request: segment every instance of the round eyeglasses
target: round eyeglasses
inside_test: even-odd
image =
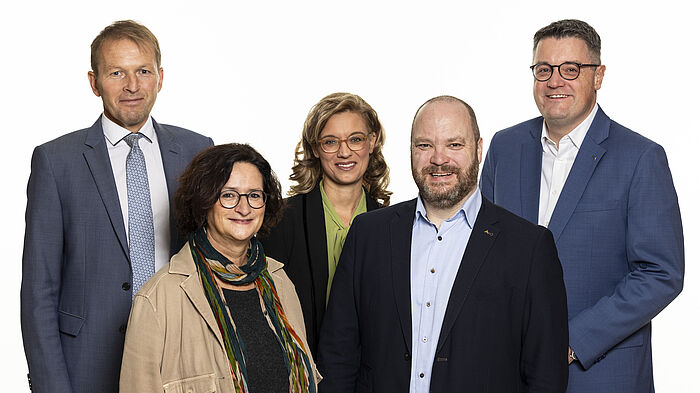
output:
[[[338,151],[340,147],[341,143],[345,142],[350,150],[354,151],[358,151],[364,148],[368,139],[368,135],[359,132],[349,136],[348,138],[340,138],[332,136],[327,136],[319,139],[318,143],[323,151],[327,153],[334,153]]]
[[[265,192],[257,190],[251,191],[245,194],[239,193],[234,190],[223,190],[219,196],[219,201],[222,207],[229,209],[235,208],[239,203],[242,197],[246,197],[249,206],[254,209],[259,209],[265,206],[267,198],[267,196]]]
[[[580,74],[581,67],[597,67],[601,64],[584,64],[572,62],[565,62],[558,65],[551,65],[547,63],[538,63],[530,67],[536,80],[543,82],[549,80],[553,74],[553,68],[557,68],[561,77],[566,80],[576,80]]]

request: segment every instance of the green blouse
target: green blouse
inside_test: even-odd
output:
[[[328,258],[328,279],[326,297],[326,304],[328,301],[331,285],[341,252],[344,243],[350,227],[345,225],[340,217],[339,217],[324,190],[323,181],[320,181],[320,188],[323,204],[325,222]],[[366,198],[364,189],[360,200],[354,212],[350,222],[350,225],[356,216],[367,211]]]

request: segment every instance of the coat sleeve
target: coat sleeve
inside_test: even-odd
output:
[[[567,303],[562,269],[551,232],[547,230],[542,230],[532,257],[527,290],[525,318],[522,335],[523,341],[521,364],[522,376],[526,392],[539,392],[562,393],[566,391],[568,378],[568,352]]]
[[[611,294],[600,299],[593,305],[572,318],[569,323],[570,343],[583,367],[587,369],[614,346],[645,325],[677,296],[682,291],[684,271],[684,250],[681,218],[676,194],[666,156],[661,146],[653,144],[640,157],[632,179],[628,197],[626,244],[627,263],[630,271],[616,286]]]
[[[63,222],[61,201],[51,163],[41,145],[34,150],[31,163],[31,172],[27,189],[26,227],[22,262],[21,307],[21,323],[24,347],[31,379],[33,392],[71,393],[72,391],[59,333],[59,316],[58,307],[62,276],[63,251]]]
[[[484,159],[483,166],[479,186],[480,190],[485,198],[492,202],[494,201],[494,187],[495,161],[494,157],[495,153],[492,149],[493,145],[494,147],[493,140]],[[496,136],[494,134],[494,139]]]
[[[351,393],[355,391],[355,385],[360,363],[360,345],[358,309],[355,295],[357,290],[355,272],[357,270],[355,256],[358,225],[357,219],[350,229],[340,257],[332,285],[328,305],[323,322],[319,341],[318,360],[319,369],[324,378],[319,386],[319,393]]]
[[[158,320],[154,306],[147,297],[137,293],[134,299],[128,323],[122,360],[119,387],[119,393],[163,393],[163,383],[160,372],[164,348],[164,329]]]

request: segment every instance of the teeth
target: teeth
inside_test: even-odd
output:
[[[350,168],[354,166],[356,164],[352,163],[348,163],[350,164],[338,164],[336,165],[342,168]]]
[[[558,94],[556,95],[551,95],[548,97],[553,98],[564,98],[568,97],[568,95]]]
[[[447,176],[453,174],[450,172],[448,173],[432,173],[431,176],[436,177],[442,177]]]

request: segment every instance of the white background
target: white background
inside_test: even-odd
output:
[[[700,295],[698,272],[698,155],[698,120],[700,73],[698,14],[690,9],[691,1],[601,1],[395,2],[306,2],[118,1],[4,1],[0,7],[0,127],[4,141],[0,164],[3,171],[2,200],[4,274],[1,281],[4,321],[0,325],[3,391],[27,392],[25,363],[19,321],[19,297],[26,189],[33,147],[68,132],[92,125],[102,111],[101,100],[92,94],[87,79],[90,43],[103,27],[115,20],[132,18],[149,26],[161,43],[165,83],[152,113],[159,122],[178,125],[209,135],[218,143],[241,142],[251,143],[270,161],[287,191],[294,147],[309,108],[328,92],[345,91],[359,94],[376,109],[388,135],[384,152],[391,170],[392,203],[396,203],[416,196],[409,163],[409,127],[414,112],[425,99],[442,94],[456,95],[474,106],[484,139],[484,154],[493,132],[539,115],[532,97],[531,55],[532,35],[539,28],[557,19],[576,18],[588,21],[603,38],[602,61],[608,68],[598,98],[602,108],[615,120],[662,144],[666,149],[679,198],[685,230],[687,270],[684,292],[654,320],[653,336],[655,381],[658,392],[695,392],[700,347],[697,330]]]

